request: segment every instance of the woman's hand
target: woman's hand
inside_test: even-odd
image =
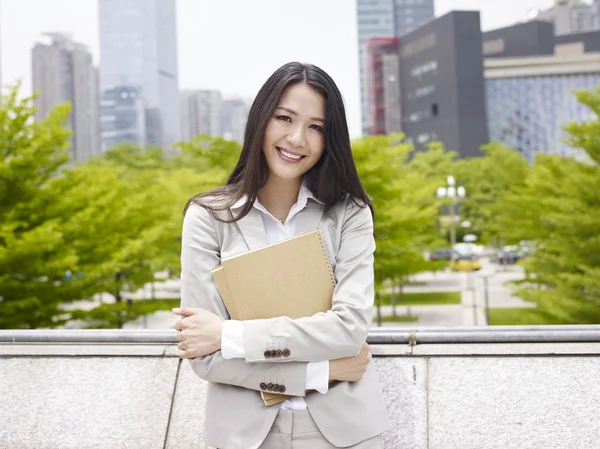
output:
[[[371,356],[368,344],[365,343],[362,348],[360,353],[355,356],[333,360],[329,362],[330,372],[329,377],[329,381],[344,381],[355,382],[361,380],[367,369],[368,364],[371,362]]]
[[[179,355],[180,358],[193,358],[200,357],[211,354],[221,349],[221,336],[223,325],[223,320],[221,317],[201,308],[175,308],[171,310],[176,314],[184,317],[176,323],[175,328],[177,332],[178,347],[181,351]]]

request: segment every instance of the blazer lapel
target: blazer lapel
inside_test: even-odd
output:
[[[312,232],[317,230],[321,220],[324,211],[324,207],[321,203],[309,198],[305,209],[298,213],[295,234],[306,233]]]
[[[266,246],[268,242],[261,213],[260,211],[253,207],[245,217],[235,223],[238,227],[249,250],[255,250]]]

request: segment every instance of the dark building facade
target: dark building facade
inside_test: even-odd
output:
[[[553,23],[541,21],[532,21],[490,31],[483,34],[483,55],[485,59],[502,58],[513,58],[531,56],[543,56],[577,54],[600,52],[600,30],[580,32],[559,35],[555,35],[555,29]],[[561,54],[561,50],[567,52]]]
[[[556,36],[555,41],[555,45],[580,44],[584,53],[600,52],[600,30],[590,31]]]
[[[517,57],[539,55],[552,55],[554,52],[554,26],[552,23],[543,21],[531,21],[483,33],[483,54],[484,58],[496,58]]]
[[[457,151],[461,158],[480,155],[480,147],[488,142],[483,72],[482,37],[479,11],[456,11],[447,14],[401,38],[399,44],[400,89],[402,100],[402,129],[413,142],[416,149],[422,149],[431,141],[442,141],[447,149]]]

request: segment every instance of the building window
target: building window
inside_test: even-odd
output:
[[[431,140],[431,135],[427,133],[423,133],[425,134],[421,134],[417,137],[417,141],[422,144],[430,140]]]
[[[430,72],[436,72],[438,68],[438,64],[437,61],[433,60],[421,65],[416,67],[411,70],[411,76],[418,78],[419,78],[423,75]]]
[[[427,96],[434,92],[435,92],[435,86],[433,85],[429,85],[420,88],[413,92],[415,93],[409,93],[409,98],[419,98]]]

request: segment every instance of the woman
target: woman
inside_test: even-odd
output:
[[[188,358],[197,375],[208,382],[204,437],[206,444],[222,449],[313,449],[343,447],[359,449],[375,449],[383,447],[381,435],[388,427],[386,411],[375,369],[370,364],[370,355],[365,342],[371,321],[374,296],[373,256],[374,249],[373,222],[369,198],[363,189],[353,160],[342,97],[333,80],[321,68],[294,62],[280,67],[261,88],[250,110],[243,149],[239,160],[225,187],[193,198],[189,203],[185,215],[182,240],[181,308],[173,311],[185,317],[176,324],[181,357]],[[337,282],[330,312],[294,320],[284,317],[263,320],[231,321],[210,273],[225,258],[316,229],[321,230],[327,243]],[[276,405],[264,406],[259,392],[273,385],[295,398]],[[271,357],[275,349],[281,357]]]

